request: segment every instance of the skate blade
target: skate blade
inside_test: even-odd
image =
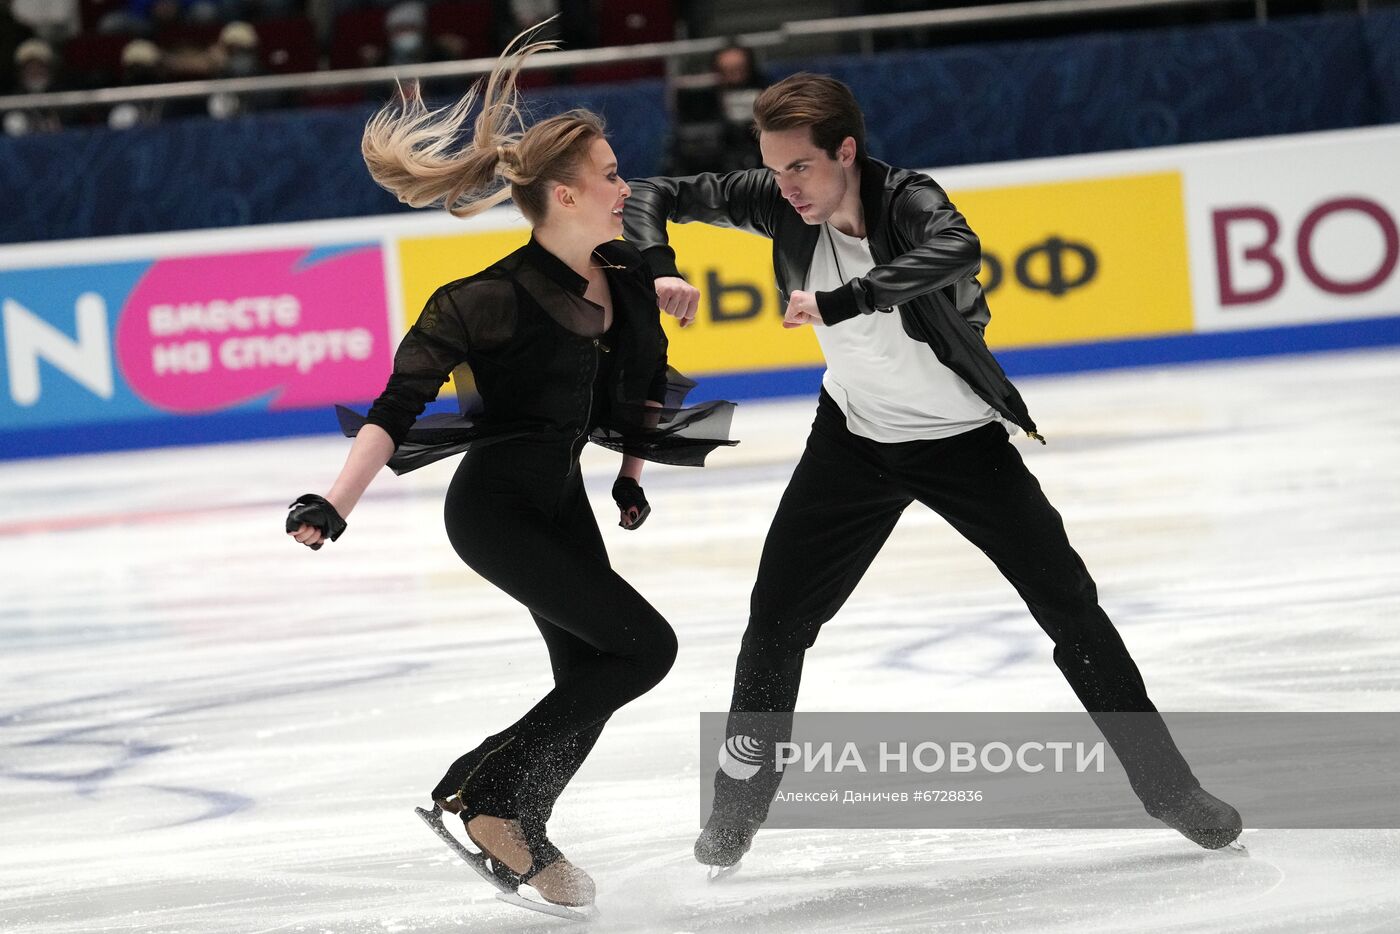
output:
[[[1220,852],[1239,857],[1248,858],[1251,854],[1245,845],[1237,840],[1220,849]]]
[[[510,887],[492,872],[484,855],[467,849],[461,842],[448,831],[442,821],[442,809],[435,805],[431,812],[416,806],[414,811],[442,841],[480,876],[498,890],[497,897],[510,896],[518,899],[515,889]]]
[[[501,901],[522,908],[559,918],[580,922],[588,922],[596,919],[598,912],[595,906],[588,906],[575,908],[546,902],[525,897],[515,892],[508,893],[503,891],[497,893],[495,897]]]
[[[712,884],[723,880],[737,873],[742,868],[742,860],[729,867],[718,867],[710,866],[707,875],[707,881]]]

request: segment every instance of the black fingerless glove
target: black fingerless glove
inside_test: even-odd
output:
[[[636,520],[630,525],[620,520],[619,526],[628,529],[635,529],[640,527],[650,513],[651,508],[641,487],[637,481],[629,477],[618,477],[612,489],[612,495],[616,504],[624,514],[634,507],[638,511]]]
[[[320,495],[312,494],[303,494],[289,506],[290,511],[285,522],[286,532],[295,532],[303,524],[317,528],[325,538],[335,542],[346,529],[348,525],[330,502]],[[314,550],[319,550],[324,541],[308,546]]]

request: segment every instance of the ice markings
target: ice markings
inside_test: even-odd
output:
[[[81,695],[0,713],[0,778],[51,785],[83,797],[108,798],[144,789],[201,809],[185,816],[177,805],[140,809],[146,817],[165,818],[138,829],[153,829],[195,823],[227,816],[251,808],[257,801],[232,789],[141,783],[133,780],[143,773],[138,769],[167,754],[183,751],[183,743],[142,738],[188,721],[190,716],[351,689],[365,684],[403,677],[427,667],[423,661],[379,664],[363,673],[339,677],[310,675],[305,670],[265,669],[224,677],[233,683],[221,687],[217,676],[177,679],[136,688]],[[243,686],[243,678],[274,680],[277,684]],[[149,696],[173,691],[178,697],[167,702]],[[26,740],[22,734],[40,733]]]

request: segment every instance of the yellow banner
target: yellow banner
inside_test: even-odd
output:
[[[982,242],[984,261],[980,279],[993,314],[987,337],[993,349],[1191,332],[1192,319],[1183,194],[1179,172],[953,192],[950,196]]]
[[[515,229],[433,236],[399,238],[398,257],[405,321],[401,324],[404,332],[417,319],[429,297],[442,285],[477,273],[525,244],[529,238],[529,229],[523,226]]]
[[[820,365],[822,358],[815,338],[805,329],[784,330],[771,263],[771,244],[766,239],[742,232],[695,224],[670,226],[670,235],[683,275],[702,291],[697,322],[682,331],[670,316],[663,316],[671,342],[669,362],[684,373],[729,372]],[[416,319],[428,299],[441,284],[475,273],[524,244],[530,235],[527,227],[512,230],[400,238],[398,252],[405,318],[403,331]]]
[[[982,241],[984,261],[981,280],[993,313],[987,339],[993,348],[1054,345],[1107,339],[1189,332],[1192,326],[1183,199],[1178,172],[955,192],[950,195]],[[673,366],[692,375],[821,366],[820,348],[809,328],[783,330],[769,242],[755,235],[698,224],[670,225],[670,235],[682,274],[702,292],[696,322],[682,331],[666,316]],[[400,239],[399,256],[406,329],[433,291],[444,283],[476,272],[525,243],[529,234],[524,227],[512,230]]]
[[[676,251],[678,269],[701,293],[696,321],[683,330],[670,316],[666,316],[670,363],[684,373],[735,372],[816,366],[823,360],[817,341],[808,328],[784,329],[781,324],[783,316],[772,266],[772,245],[766,238],[744,232],[698,224],[669,225],[670,242]]]

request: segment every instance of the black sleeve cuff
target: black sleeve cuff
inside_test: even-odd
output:
[[[815,293],[816,300],[824,325],[834,325],[862,313],[852,283],[848,282],[835,290]]]
[[[395,418],[378,411],[371,410],[367,415],[364,423],[377,425],[386,432],[394,443],[396,449],[401,446],[413,421],[411,417],[406,421],[402,418]]]
[[[653,279],[664,277],[675,277],[682,278],[676,266],[674,250],[666,244],[646,248],[643,253],[647,266]]]

